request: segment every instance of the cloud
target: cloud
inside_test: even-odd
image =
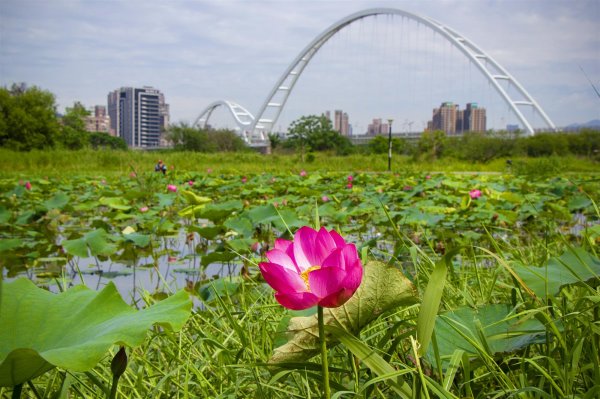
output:
[[[32,0],[6,0],[0,3],[0,85],[20,81],[39,85],[55,93],[62,108],[79,99],[89,105],[105,102],[107,93],[120,86],[152,85],[163,91],[171,106],[172,120],[193,120],[200,109],[216,99],[230,99],[255,112],[281,73],[306,45],[333,23],[357,11],[374,7],[371,1],[236,1],[232,0],[174,1],[104,1],[58,0],[47,2]],[[454,56],[450,45],[425,28],[402,18],[381,16],[357,22],[337,34],[319,51],[298,82],[281,124],[304,113],[343,107],[352,111],[351,119],[364,126],[375,116],[396,112],[398,118],[429,119],[432,108],[447,97],[454,97],[463,102],[472,96],[486,97],[487,85],[464,58]],[[478,45],[512,73],[560,124],[598,118],[598,104],[584,95],[590,88],[579,68],[581,64],[594,82],[600,82],[600,3],[594,0],[468,1],[383,1],[378,6],[398,8],[434,19],[458,31]],[[450,84],[436,84],[449,72],[460,75],[467,83],[450,79]],[[578,109],[577,114],[567,111],[569,102]],[[468,89],[469,80],[478,84],[478,89]],[[397,86],[387,86],[390,81],[397,82]],[[404,23],[404,28],[391,26]]]

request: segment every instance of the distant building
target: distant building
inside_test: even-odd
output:
[[[123,138],[128,146],[141,148],[150,147],[156,147],[160,145],[161,135],[167,127],[169,122],[169,106],[165,102],[164,96],[159,90],[146,86],[142,88],[123,87],[108,94],[108,111],[110,118],[110,130],[115,132],[115,136]]]
[[[480,108],[477,103],[468,103],[465,110],[461,112],[464,114],[464,128],[460,131],[482,132],[486,132],[486,108]]]
[[[110,133],[110,117],[108,116],[106,106],[100,105],[96,105],[90,115],[85,118],[86,131],[91,132],[97,132]]]
[[[339,133],[344,136],[349,136],[351,133],[351,126],[349,123],[349,115],[341,110],[334,110],[334,117],[332,121],[330,111],[325,111],[324,115],[328,120],[332,122],[333,129]]]
[[[382,118],[374,118],[371,124],[368,125],[367,130],[367,135],[374,136],[378,135],[387,134],[389,133],[389,124],[387,123],[382,122]]]
[[[445,132],[449,135],[455,134],[456,132],[457,113],[458,105],[451,102],[443,102],[440,107],[433,110],[432,123],[432,130],[441,130]]]
[[[432,120],[427,123],[427,130],[431,131],[436,130],[441,130],[445,132],[449,135],[465,132],[486,132],[486,109],[479,107],[477,103],[468,103],[465,110],[460,110],[458,105],[451,102],[443,102],[440,107],[433,110]]]

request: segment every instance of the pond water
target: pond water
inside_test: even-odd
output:
[[[5,277],[6,282],[25,275],[39,286],[44,286],[53,292],[59,292],[75,285],[84,284],[90,289],[101,290],[110,282],[114,283],[118,291],[126,302],[133,304],[139,303],[144,291],[151,295],[164,293],[170,294],[186,287],[193,287],[196,283],[206,280],[238,275],[243,265],[238,262],[222,262],[212,263],[205,266],[201,265],[201,255],[196,252],[195,245],[201,240],[197,234],[190,241],[187,233],[182,229],[176,237],[170,237],[162,240],[159,249],[155,252],[161,255],[141,257],[135,262],[135,266],[109,260],[101,261],[96,258],[81,258],[75,257],[68,261],[66,265],[53,267],[47,265],[37,268],[31,268],[15,277]]]

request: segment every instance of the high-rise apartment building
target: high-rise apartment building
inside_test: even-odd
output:
[[[389,125],[388,123],[384,123],[381,118],[373,118],[372,123],[368,125],[367,130],[367,135],[373,136],[376,135],[388,134],[389,132]]]
[[[450,135],[465,132],[486,132],[486,112],[485,108],[480,108],[477,103],[468,103],[465,110],[460,110],[458,105],[451,102],[443,102],[440,107],[433,110],[432,120],[428,122],[427,126],[428,130],[441,130]]]
[[[114,131],[116,136],[124,139],[129,147],[155,147],[160,145],[161,134],[168,125],[169,117],[169,105],[165,104],[164,95],[158,90],[151,87],[136,88],[130,87],[123,87],[108,94],[108,108],[111,124],[111,131]]]
[[[465,125],[464,131],[481,132],[486,132],[486,108],[480,108],[477,103],[468,103],[465,110],[463,111],[464,127]]]
[[[97,132],[110,133],[110,119],[107,113],[106,106],[100,105],[96,105],[91,113],[85,119],[86,130],[89,132]]]
[[[349,115],[341,110],[334,110],[334,119],[332,120],[330,111],[325,111],[324,115],[332,124],[333,129],[338,132],[343,136],[347,136],[351,135],[352,128],[349,122]]]
[[[441,130],[446,132],[446,134],[455,134],[456,132],[457,110],[458,106],[451,102],[443,102],[440,107],[433,110],[432,124],[433,130]]]

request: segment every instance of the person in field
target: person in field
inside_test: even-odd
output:
[[[155,171],[158,172],[162,172],[164,176],[165,173],[166,175],[167,168],[165,164],[164,164],[162,160],[158,160],[157,164],[155,166]]]

